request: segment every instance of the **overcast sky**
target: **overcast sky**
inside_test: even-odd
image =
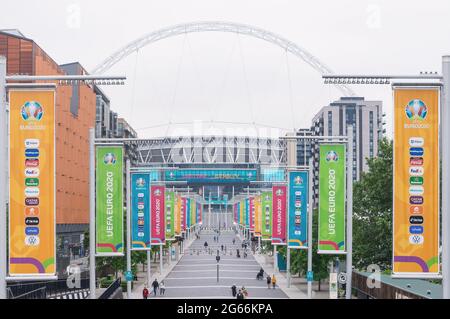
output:
[[[78,61],[89,71],[93,69],[112,53],[141,36],[164,27],[187,22],[213,20],[237,22],[259,27],[274,32],[304,48],[337,73],[378,74],[416,74],[422,71],[441,71],[441,55],[450,54],[450,2],[441,0],[320,0],[312,1],[290,0],[148,0],[144,1],[88,0],[17,0],[2,2],[0,13],[0,28],[18,28],[28,37],[33,39],[60,64]],[[300,59],[269,43],[242,35],[215,32],[183,35],[169,38],[149,45],[115,65],[107,74],[127,74],[127,86],[104,88],[112,101],[112,107],[135,127],[141,137],[159,136],[167,134],[204,133],[213,121],[252,123],[288,129],[310,126],[313,115],[323,106],[340,97],[340,92],[332,87],[324,85],[319,74]],[[391,91],[389,86],[353,86],[356,92],[367,99],[382,100],[390,133],[392,117]],[[216,133],[231,133],[230,126],[239,134],[249,125],[234,126],[215,123]],[[192,125],[164,125],[168,123],[196,122],[196,131],[192,131]],[[275,133],[261,130],[260,134]]]

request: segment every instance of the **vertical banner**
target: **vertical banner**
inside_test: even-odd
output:
[[[245,200],[245,228],[248,229],[250,228],[250,199],[248,198],[246,199]]]
[[[166,198],[165,203],[166,209],[165,217],[166,224],[165,222],[166,228],[166,240],[174,240],[175,238],[175,193],[172,191],[166,191]]]
[[[10,110],[9,117],[10,168],[9,221],[9,276],[32,276],[47,277],[54,276],[56,272],[55,257],[55,116],[55,94],[54,85],[46,88],[9,89]],[[0,152],[4,157],[4,148]],[[4,241],[1,245],[7,245]]]
[[[233,206],[233,223],[236,224],[237,222],[237,208],[238,204],[236,203],[234,203]]]
[[[288,246],[291,248],[296,248],[307,249],[308,247],[307,239],[308,235],[307,233],[308,225],[308,210],[307,208],[309,195],[308,190],[309,175],[308,171],[288,171],[288,178],[289,199],[288,214]]]
[[[273,186],[272,189],[273,197],[273,201],[272,205],[273,209],[272,223],[273,227],[272,232],[272,245],[286,245],[287,230],[286,229],[286,206],[287,196],[286,192],[287,188],[286,186]]]
[[[186,212],[187,200],[185,197],[181,197],[180,215],[181,232],[186,232]]]
[[[190,208],[191,214],[191,229],[196,223],[196,203],[194,199],[191,199],[191,210]]]
[[[341,254],[345,253],[345,204],[346,164],[346,146],[343,144],[321,144],[320,149],[319,180],[319,241],[318,254]]]
[[[255,197],[250,197],[249,202],[250,221],[250,232],[254,232],[255,228]]]
[[[181,236],[181,212],[182,200],[180,196],[178,194],[176,197],[175,211],[174,218],[174,224],[175,236]]]
[[[96,149],[96,254],[100,256],[123,256],[123,219],[123,146],[98,146]]]
[[[241,200],[239,204],[239,222],[241,226],[244,226],[245,224],[245,204],[244,200]]]
[[[201,203],[199,203],[199,216],[198,221],[199,225],[202,225],[203,208],[203,204]]]
[[[261,196],[256,196],[254,199],[254,203],[255,217],[254,222],[255,236],[260,237],[261,237],[262,230],[261,219],[262,214],[261,213]]]
[[[165,228],[165,186],[153,185],[150,187],[151,193],[151,244],[158,245],[163,245],[166,243]]]
[[[150,234],[150,194],[149,190],[150,186],[150,173],[131,173],[131,226],[132,250],[147,250],[151,249]]]
[[[439,163],[439,114],[440,90],[438,86],[428,87],[394,87],[394,180],[393,191],[394,195],[393,210],[393,276],[423,278],[436,276],[440,273],[439,260]]]
[[[186,200],[186,210],[185,208],[186,214],[186,229],[190,229],[192,225],[191,224],[191,200],[192,199],[188,198]]]
[[[262,240],[271,240],[272,234],[272,192],[263,192],[261,196],[262,216],[261,224]]]

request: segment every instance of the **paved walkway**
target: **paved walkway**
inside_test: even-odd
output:
[[[238,288],[244,286],[249,294],[248,298],[289,298],[277,285],[276,289],[268,289],[265,280],[257,280],[256,275],[261,266],[251,254],[244,258],[240,239],[235,235],[233,231],[224,231],[219,237],[219,242],[214,242],[213,238],[215,234],[211,231],[203,231],[199,238],[186,247],[184,256],[180,260],[167,275],[160,278],[164,278],[164,282],[166,287],[166,292],[165,296],[158,296],[155,298],[171,298],[206,299],[233,298],[231,292],[231,287],[234,283]],[[217,283],[217,264],[216,259],[218,249],[220,254],[219,273],[219,280]],[[236,257],[236,249],[240,250],[241,259]],[[203,244],[208,241],[208,248],[206,251]],[[140,298],[141,290],[136,292],[136,297]],[[221,245],[224,245],[224,250],[221,249]],[[235,244],[232,243],[233,239],[235,239]]]

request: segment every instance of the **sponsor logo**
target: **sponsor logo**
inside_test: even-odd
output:
[[[295,207],[299,208],[300,206],[301,208],[302,204],[300,200],[296,200],[295,203]]]
[[[301,185],[303,184],[303,180],[300,176],[296,176],[294,179],[294,184],[297,185]]]
[[[40,174],[39,168],[26,168],[24,171],[24,173],[26,177],[30,177],[34,178],[39,177],[39,172]]]
[[[410,160],[410,165],[415,166],[422,166],[424,162],[423,158],[421,157],[411,157]]]
[[[143,232],[139,232],[137,233],[138,237],[145,237],[145,233]]]
[[[139,198],[143,198],[144,197],[144,193],[138,193],[137,196]]]
[[[335,151],[331,150],[332,151],[327,152],[326,159],[327,162],[337,162],[339,159],[338,155]]]
[[[26,159],[25,162],[25,166],[28,167],[38,167],[39,165],[39,160],[37,159]]]
[[[423,214],[423,208],[420,206],[411,206],[410,209],[410,213],[413,214],[417,214],[415,215],[422,214]]]
[[[424,200],[425,199],[421,196],[411,196],[410,199],[410,204],[415,205],[419,205],[423,204]]]
[[[423,226],[410,226],[409,228],[409,232],[412,234],[423,234]]]
[[[25,149],[26,148],[39,148],[40,144],[40,140],[38,139],[26,139],[24,142]]]
[[[424,220],[422,216],[411,216],[409,219],[410,223],[413,224],[423,224],[423,222]]]
[[[300,191],[296,191],[295,194],[295,196],[301,196],[302,194],[302,192]]]
[[[25,220],[25,224],[29,226],[35,226],[39,224],[39,218],[37,217],[26,217]]]
[[[412,147],[423,147],[424,145],[424,138],[420,137],[411,137],[409,140],[409,145]]]
[[[278,196],[284,195],[282,194],[284,193],[282,189],[277,189],[276,194]]]
[[[114,165],[116,162],[116,155],[113,153],[106,153],[103,158],[104,164],[109,165]]]
[[[39,121],[43,118],[44,111],[42,107],[39,102],[33,101],[28,101],[22,106],[21,111],[21,115],[23,120],[28,121],[34,120]]]
[[[152,193],[156,196],[160,196],[161,194],[161,190],[159,189],[154,189],[156,190]]]
[[[423,186],[410,186],[409,191],[410,195],[422,195],[424,194],[424,190]]]
[[[138,178],[136,181],[136,187],[145,187],[146,183],[145,179],[141,178]]]
[[[410,167],[409,170],[409,174],[412,176],[422,176],[424,174],[424,170],[423,167]]]
[[[419,245],[423,244],[424,240],[424,237],[420,235],[411,235],[409,238],[409,242],[412,244]]]
[[[39,204],[39,198],[25,198],[25,205],[28,206],[38,206]]]
[[[30,158],[35,158],[39,157],[39,149],[33,148],[29,149],[25,149],[25,157]]]
[[[410,177],[410,184],[413,185],[423,185],[424,180],[423,177],[418,177],[412,176],[414,177]]]
[[[26,197],[38,197],[40,193],[40,192],[39,188],[35,187],[26,187],[24,192]]]
[[[27,236],[34,235],[39,235],[39,228],[37,227],[25,227],[25,233]]]
[[[28,186],[35,187],[39,186],[39,179],[37,178],[26,178],[25,181],[25,185]]]
[[[414,148],[410,148],[410,156],[416,157],[417,156],[423,156],[424,154],[424,149],[419,147],[412,147]]]
[[[28,246],[38,246],[40,242],[39,237],[37,236],[31,235],[33,236],[26,236],[25,239],[25,245]]]
[[[142,203],[138,203],[138,206],[137,206],[139,210],[145,209],[144,208],[144,204]]]
[[[425,119],[427,115],[427,107],[423,101],[419,99],[412,99],[407,105],[405,109],[405,112],[408,119],[413,120],[417,120],[421,121]]]
[[[137,216],[140,217],[144,217],[144,212],[142,211],[138,211],[138,212]]]

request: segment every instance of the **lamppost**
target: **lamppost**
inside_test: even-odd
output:
[[[216,260],[217,262],[217,282],[219,282],[219,267],[220,257],[221,259],[219,252],[219,250],[217,250]]]

